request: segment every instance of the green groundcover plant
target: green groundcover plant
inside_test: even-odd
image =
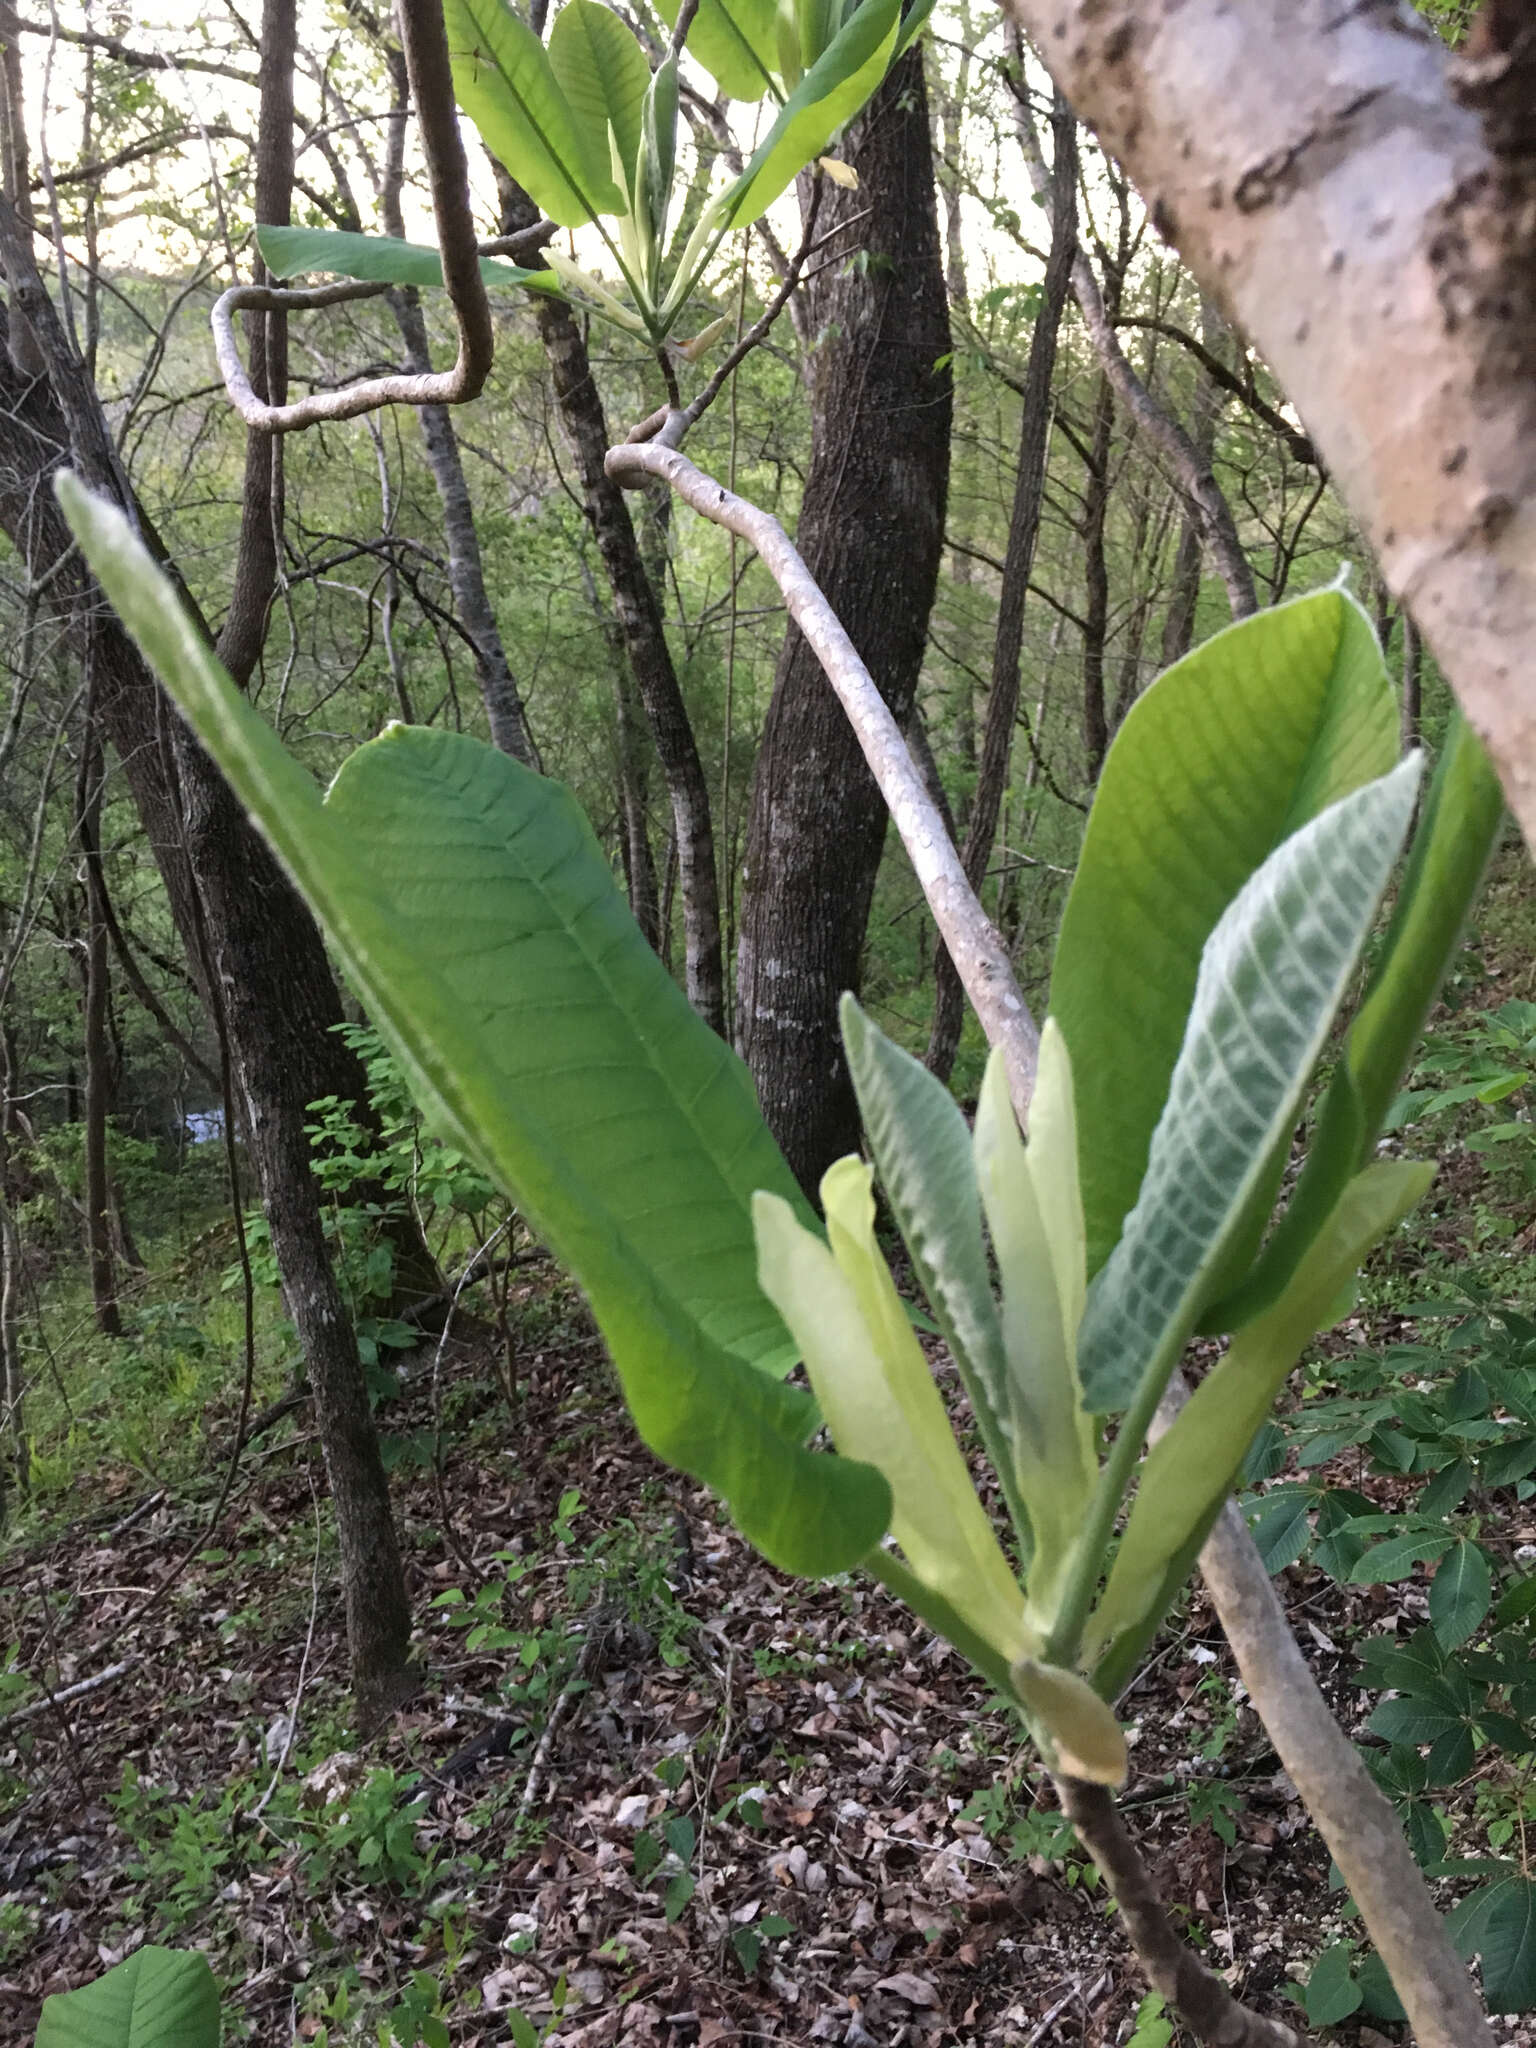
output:
[[[1471,736],[1454,729],[1427,797],[1370,980],[1346,1029],[1330,1042],[1421,800],[1418,757],[1398,762],[1393,696],[1367,618],[1335,589],[1234,626],[1161,677],[1128,718],[1106,764],[1061,931],[1026,1142],[994,1056],[972,1133],[947,1091],[846,1001],[843,1028],[874,1165],[962,1379],[1013,1525],[1007,1547],[983,1507],[875,1238],[871,1165],[850,1157],[827,1173],[819,1223],[790,1179],[738,1058],[695,1017],[634,924],[590,830],[567,791],[470,738],[397,725],[350,757],[324,798],[219,668],[121,517],[65,480],[65,510],[109,596],[315,907],[415,1092],[453,1143],[510,1195],[587,1291],[640,1432],[660,1457],[715,1488],[748,1538],[785,1571],[818,1576],[862,1565],[899,1592],[1018,1707],[1053,1769],[1109,1784],[1124,1777],[1126,1747],[1111,1706],[1180,1589],[1279,1387],[1312,1336],[1339,1314],[1361,1261],[1424,1193],[1432,1167],[1377,1155],[1377,1142],[1502,814],[1496,787]],[[1231,1333],[1225,1356],[1150,1450],[1146,1431],[1188,1339],[1201,1328]],[[1306,1164],[1271,1222],[1294,1134],[1325,1051],[1332,1070],[1313,1112]],[[786,1382],[803,1359],[815,1399]],[[824,1421],[836,1454],[811,1445]]]

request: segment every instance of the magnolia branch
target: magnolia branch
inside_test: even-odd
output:
[[[659,476],[692,509],[753,545],[783,594],[789,614],[813,649],[845,711],[990,1042],[1002,1048],[1014,1101],[1026,1103],[1033,1089],[1039,1037],[1019,990],[1004,946],[974,896],[941,815],[921,783],[899,727],[838,618],[778,521],[701,471],[677,449],[652,441],[610,448],[604,467],[619,484]]]
[[[417,106],[445,284],[458,328],[458,355],[452,368],[443,372],[405,373],[364,380],[335,391],[314,392],[288,404],[268,405],[257,396],[241,362],[233,331],[233,313],[240,307],[293,305],[297,299],[316,306],[371,295],[381,287],[349,285],[321,287],[312,293],[274,295],[266,288],[234,287],[215,306],[213,322],[216,354],[230,400],[253,431],[280,435],[325,421],[347,419],[395,403],[415,406],[461,404],[475,398],[483,388],[493,360],[494,336],[470,205],[467,162],[458,123],[443,16],[435,0],[401,0],[399,24],[409,77]],[[249,296],[254,291],[268,292],[264,301]]]
[[[1168,1917],[1145,1864],[1107,1788],[1062,1775],[1053,1778],[1067,1818],[1103,1876],[1118,1907],[1122,1924],[1153,1986],[1206,2048],[1309,2048],[1310,2039],[1287,2025],[1258,2015],[1235,1999],[1225,1983],[1180,1939]]]

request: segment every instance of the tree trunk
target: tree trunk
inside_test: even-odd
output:
[[[406,1688],[409,1615],[389,1499],[353,1334],[331,1269],[305,1129],[308,1103],[327,1093],[365,1102],[362,1067],[331,1028],[343,1013],[318,928],[228,788],[175,714],[79,560],[50,488],[52,472],[68,459],[92,487],[114,497],[144,529],[95,394],[65,337],[12,207],[0,201],[0,240],[10,301],[0,360],[0,522],[35,581],[48,577],[46,597],[57,628],[81,661],[91,660],[102,727],[120,760],[165,882],[173,916],[210,1000],[225,993],[231,1039],[288,1309],[309,1367],[337,1515],[359,1719],[374,1721]],[[243,577],[243,600],[254,617],[257,585]],[[46,380],[27,367],[33,353],[46,364]],[[27,345],[13,345],[19,324]]]
[[[1052,223],[1049,256],[1024,376],[1018,465],[1001,589],[980,769],[961,858],[970,884],[979,894],[991,857],[1010,766],[1018,709],[1024,615],[1040,523],[1050,439],[1053,379],[1061,318],[1070,289],[1077,244],[1076,184],[1078,161],[1075,117],[1058,93],[1053,109]],[[959,977],[941,941],[935,950],[935,1010],[925,1064],[946,1082],[953,1068],[963,1021],[963,994]]]
[[[1105,539],[1115,407],[1114,391],[1107,377],[1101,375],[1097,382],[1091,436],[1085,456],[1086,478],[1080,536],[1083,544],[1085,589],[1082,646],[1081,728],[1084,753],[1084,782],[1090,790],[1096,785],[1109,740],[1104,681],[1109,607],[1109,589]]]
[[[96,1327],[104,1336],[122,1335],[113,1250],[107,1120],[114,1090],[108,1034],[109,963],[101,870],[100,824],[104,770],[93,692],[88,690],[76,786],[75,827],[84,883],[85,912],[83,994],[84,1132],[84,1217],[87,1254]]]
[[[946,286],[952,307],[963,309],[969,304],[965,259],[962,203],[964,122],[975,38],[968,5],[961,5],[957,66],[953,93],[944,90],[935,49],[925,38],[931,61],[932,95],[936,103],[938,142],[936,174],[944,211]]]
[[[899,721],[905,723],[914,699],[943,544],[951,411],[948,318],[921,53],[914,47],[894,68],[842,150],[859,172],[860,191],[826,193],[818,221],[822,232],[866,209],[858,258],[829,268],[809,287],[808,323],[822,338],[812,357],[813,447],[798,531],[798,548]],[[801,1184],[812,1190],[830,1160],[858,1146],[859,1119],[838,1036],[837,1005],[843,990],[859,988],[861,953],[888,817],[848,722],[800,632],[792,627],[781,655],[753,782],[738,953],[738,1038],[756,1080],[765,1115]]]
[[[543,769],[486,585],[474,509],[449,408],[431,404],[417,409],[424,451],[438,494],[449,557],[449,579],[458,620],[470,645],[493,745],[537,771]],[[404,131],[409,89],[403,51],[394,43],[387,54],[396,99],[380,196],[384,233],[404,239],[405,229],[400,200]],[[417,289],[405,286],[388,294],[402,340],[406,370],[425,375],[432,367],[425,319]]]
[[[686,991],[694,1008],[717,1033],[725,1028],[718,883],[708,785],[666,637],[659,596],[647,574],[624,493],[606,474],[603,464],[609,441],[608,424],[580,329],[565,302],[536,293],[535,316],[551,370],[557,404],[585,495],[585,507],[608,577],[619,627],[666,781],[673,819],[683,900]],[[504,232],[517,232],[538,217],[525,196],[499,168]]]
[[[355,1336],[321,1224],[305,1114],[290,1077],[308,1066],[334,1021],[335,989],[330,977],[301,974],[288,950],[284,911],[292,891],[270,855],[257,866],[242,857],[248,824],[188,730],[177,721],[174,741],[183,799],[184,840],[206,913],[204,938],[221,995],[245,1112],[250,1150],[261,1183],[286,1306],[303,1349],[337,1522],[354,1693],[360,1724],[372,1728],[414,1688],[408,1661],[410,1614],[389,1494]]]
[[[1180,660],[1193,645],[1199,597],[1203,551],[1204,523],[1198,506],[1186,498],[1168,606],[1163,627],[1161,658],[1165,668]],[[1213,379],[1197,367],[1194,413],[1190,437],[1201,464],[1209,471],[1214,457],[1217,428],[1222,408],[1222,395]],[[1228,332],[1212,297],[1201,292],[1201,339],[1207,349],[1217,356],[1224,356]]]
[[[649,765],[642,707],[636,701],[634,681],[621,641],[615,650],[615,709],[624,871],[631,910],[644,935],[655,950],[662,951],[661,912],[655,864],[649,830]]]

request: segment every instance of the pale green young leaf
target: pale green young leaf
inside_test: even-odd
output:
[[[44,2000],[34,2048],[219,2048],[220,2024],[218,1988],[205,1955],[147,1945],[91,1983],[67,1993],[55,1993]]]
[[[922,1064],[893,1044],[867,1017],[851,994],[840,1005],[843,1040],[870,1150],[918,1277],[959,1368],[991,1458],[1000,1474],[1008,1474],[1012,1462],[1006,1358],[985,1251],[970,1131],[950,1092]]]
[[[832,1438],[844,1457],[864,1461],[882,1474],[892,1494],[891,1532],[916,1577],[953,1607],[965,1622],[1009,1661],[1024,1650],[1023,1599],[970,1477],[928,1366],[875,1240],[870,1168],[852,1156],[829,1168],[821,1189],[828,1227],[828,1244],[799,1222],[783,1199],[763,1192],[753,1199],[761,1286],[792,1331]]]
[[[645,100],[651,83],[650,65],[632,31],[600,0],[565,0],[550,31],[548,54],[550,68],[583,135],[595,138],[610,129],[632,207],[641,151]]]
[[[1114,1657],[1128,1633],[1145,1640],[1160,1620],[1170,1565],[1209,1524],[1237,1479],[1249,1446],[1310,1339],[1331,1321],[1337,1300],[1364,1260],[1418,1202],[1434,1176],[1432,1164],[1385,1160],[1369,1167],[1351,1183],[1277,1303],[1238,1333],[1224,1358],[1206,1377],[1144,1460],[1131,1512],[1106,1589],[1085,1634],[1085,1658],[1095,1664]],[[1116,1667],[1114,1681],[1129,1675]]]
[[[1205,943],[1231,900],[1285,837],[1332,801],[1390,768],[1398,750],[1396,706],[1368,618],[1344,592],[1329,589],[1248,619],[1220,633],[1159,678],[1131,710],[1106,759],[1057,944],[1050,1003],[1072,1050],[1090,1278],[1104,1265],[1138,1192],[1179,1049]],[[1253,1245],[1269,1211],[1259,1203]]]
[[[1234,1328],[1274,1300],[1344,1184],[1371,1154],[1424,1023],[1451,963],[1504,817],[1503,791],[1476,736],[1456,710],[1426,798],[1375,973],[1352,1026],[1319,1113],[1303,1172],[1280,1221],[1247,1278],[1201,1317],[1204,1328]]]
[[[1075,1096],[1070,1054],[1057,1020],[1048,1016],[1041,1034],[1035,1090],[1030,1102],[1027,1163],[1041,1213],[1055,1279],[1066,1345],[1073,1355],[1085,1305],[1086,1281],[1086,1229],[1081,1194]]]
[[[642,137],[635,175],[636,209],[646,227],[653,249],[659,252],[664,247],[676,165],[676,128],[680,103],[677,59],[669,57],[658,67],[648,87],[642,114]]]
[[[579,122],[555,77],[547,51],[505,0],[445,0],[444,11],[456,96],[486,144],[545,214],[562,226],[579,226],[599,216],[623,213],[626,201],[612,179],[606,131]]]
[[[763,1122],[745,1066],[695,1014],[635,925],[590,828],[569,792],[491,748],[454,733],[395,727],[350,757],[325,800],[220,668],[121,515],[62,478],[58,495],[108,598],[316,912],[420,1102],[476,1165],[506,1191],[587,1292],[640,1431],[658,1455],[716,1488],[751,1539],[785,1569],[813,1574],[851,1568],[887,1527],[889,1491],[871,1468],[803,1450],[812,1404],[779,1381],[796,1358],[782,1323],[758,1290],[749,1198],[766,1186],[809,1215]]]
[[[443,283],[440,254],[435,248],[386,236],[299,227],[260,225],[256,231],[258,249],[269,271],[279,280],[317,271],[365,281],[439,289]],[[554,276],[547,269],[529,270],[497,259],[481,258],[479,269],[487,285],[556,290]]]
[[[1116,1410],[1143,1396],[1148,1373],[1167,1379],[1230,1238],[1278,1144],[1295,1123],[1304,1090],[1372,924],[1411,819],[1421,767],[1417,755],[1328,809],[1289,837],[1248,881],[1223,915],[1205,947],[1184,1037],[1135,1207],[1089,1296],[1078,1362],[1086,1400],[1095,1411]]]
[[[1060,1033],[1048,1022],[1043,1037],[1029,1148],[1017,1129],[1000,1054],[989,1060],[978,1106],[974,1144],[975,1167],[1002,1287],[1008,1394],[1007,1416],[1015,1482],[1030,1519],[1034,1545],[1028,1580],[1032,1614],[1048,1622],[1098,1476],[1094,1427],[1081,1402],[1075,1357],[1083,1289],[1081,1244],[1073,1194],[1070,1111],[1061,1115],[1063,1093],[1070,1097],[1070,1071]],[[1042,1173],[1036,1177],[1034,1118],[1044,1087]],[[1047,1186],[1055,1214],[1046,1215]]]
[[[864,0],[796,87],[740,177],[724,196],[723,217],[729,226],[745,226],[760,217],[802,169],[823,153],[832,139],[871,97],[888,70],[899,22],[899,0]]]

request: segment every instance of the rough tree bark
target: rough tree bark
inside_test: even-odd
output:
[[[962,861],[971,886],[979,893],[991,858],[1010,767],[1018,708],[1025,609],[1040,523],[1051,429],[1052,387],[1060,322],[1069,292],[1077,245],[1077,121],[1059,94],[1052,115],[1051,239],[1040,303],[1032,333],[1023,383],[1020,441],[1013,502],[1001,586],[980,769],[962,850]],[[963,990],[953,963],[941,941],[935,948],[935,1011],[925,1063],[939,1078],[947,1080],[953,1067],[963,1020]]]
[[[1525,0],[1488,0],[1462,50],[1450,54],[1427,26],[1387,0],[1343,7],[1335,0],[1191,0],[1172,8],[1141,0],[1008,0],[1076,109],[1136,181],[1157,225],[1273,369],[1364,531],[1394,593],[1407,605],[1493,759],[1528,840],[1536,844],[1536,40]]]
[[[825,194],[819,230],[866,209],[858,260],[826,269],[809,287],[807,316],[823,338],[812,356],[813,452],[799,523],[798,548],[901,724],[916,690],[943,542],[951,409],[948,315],[920,49],[913,48],[894,68],[842,150],[858,171],[861,190]],[[832,1158],[857,1147],[860,1123],[837,1032],[837,1003],[843,990],[859,988],[861,952],[888,816],[849,727],[801,633],[792,627],[781,655],[754,778],[746,851],[738,964],[738,1042],[755,1078],[766,1117],[802,1184],[811,1189]]]
[[[609,438],[605,412],[579,326],[565,302],[538,293],[534,312],[550,367],[560,418],[578,468],[588,515],[609,582],[620,631],[656,748],[671,805],[683,897],[686,991],[695,1009],[717,1033],[724,1030],[724,995],[718,885],[709,788],[666,637],[659,597],[646,571],[625,495],[603,469]],[[539,217],[524,194],[498,169],[505,234],[527,226]]]

